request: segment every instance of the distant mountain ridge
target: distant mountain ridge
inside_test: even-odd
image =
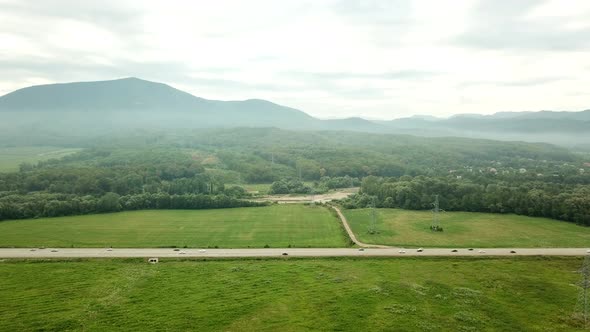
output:
[[[223,127],[273,127],[303,130],[343,130],[380,133],[399,133],[423,136],[457,136],[517,140],[555,142],[551,135],[586,135],[590,136],[590,110],[578,112],[557,112],[551,111],[529,112],[501,112],[490,115],[470,114],[459,114],[446,119],[425,115],[420,115],[388,121],[374,121],[356,117],[344,119],[319,120],[302,111],[263,100],[253,99],[238,101],[224,101],[201,98],[162,83],[148,81],[132,77],[106,81],[66,83],[34,86],[17,90],[0,97],[0,119],[8,129],[23,128],[30,130],[52,128],[80,129],[84,134],[89,130],[107,130],[112,127],[120,128],[200,128]],[[568,142],[568,138],[559,143]]]
[[[127,78],[115,80],[90,82],[62,83],[33,86],[17,90],[0,97],[0,109],[21,110],[74,110],[79,111],[113,109],[148,109],[162,107],[178,109],[205,105],[208,101],[164,84],[133,78]]]
[[[253,99],[238,101],[228,101],[210,100],[198,97],[165,84],[134,78],[125,78],[116,80],[42,85],[20,89],[0,97],[0,111],[47,113],[56,112],[60,113],[67,112],[85,113],[91,117],[99,115],[113,117],[118,121],[137,121],[142,125],[150,126],[155,125],[176,126],[217,127],[229,123],[240,126],[280,126],[286,122],[294,127],[305,127],[311,125],[318,120],[301,111],[263,100]],[[124,114],[133,114],[136,119],[126,119]],[[154,120],[147,123],[140,118]]]

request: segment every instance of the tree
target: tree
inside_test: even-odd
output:
[[[113,212],[121,210],[121,205],[119,202],[120,197],[117,193],[109,192],[107,193],[101,197],[98,203],[98,210],[101,212]]]

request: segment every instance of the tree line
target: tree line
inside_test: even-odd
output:
[[[269,192],[271,194],[319,194],[327,192],[331,189],[342,188],[348,188],[360,185],[360,180],[357,178],[353,178],[348,176],[338,177],[326,177],[321,178],[319,181],[315,181],[310,185],[308,185],[299,179],[295,178],[286,178],[272,183]]]
[[[406,176],[395,178],[376,177],[372,176],[363,179],[360,193],[342,202],[346,208],[357,208],[374,206],[388,208],[399,208],[415,210],[431,210],[435,195],[439,195],[440,204],[441,208],[450,211],[461,211],[503,213],[512,213],[537,217],[545,217],[573,222],[583,225],[590,226],[590,186],[582,184],[556,183],[537,181],[505,181],[500,177],[491,176],[468,178],[418,176],[414,177]]]
[[[115,212],[127,210],[154,209],[207,209],[264,206],[265,203],[242,200],[222,194],[217,195],[191,194],[171,195],[164,192],[148,193],[121,196],[115,193],[107,193],[99,197],[90,195],[80,196],[68,194],[35,193],[27,195],[10,194],[0,197],[0,220],[37,218]]]

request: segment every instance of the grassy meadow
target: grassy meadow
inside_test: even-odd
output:
[[[0,247],[29,247],[33,246],[58,247],[103,247],[107,246],[120,247],[206,247],[237,248],[270,246],[275,247],[342,247],[348,244],[339,220],[325,207],[288,204],[263,207],[202,210],[150,210],[121,212],[117,213],[6,221],[0,222]]]
[[[368,230],[372,219],[371,209],[343,210],[353,231],[362,242],[396,246],[421,247],[573,247],[585,247],[590,246],[590,228],[576,225],[572,223],[549,219],[506,214],[497,214],[462,212],[445,212],[440,214],[440,221],[444,232],[431,232],[430,227],[432,220],[432,211],[415,211],[396,209],[377,209],[376,218],[378,234],[369,234]]]
[[[72,148],[54,147],[41,146],[37,147],[8,147],[0,148],[0,172],[5,172],[18,171],[20,163],[27,162],[33,164],[39,161],[51,159],[57,159],[81,150],[81,149]]]
[[[574,272],[581,266],[582,258],[420,258],[387,259],[293,259],[235,260],[164,260],[152,266],[139,259],[52,260],[0,261],[1,286],[0,291],[0,331],[190,331],[497,331],[576,331],[581,325],[572,317],[579,292],[574,285],[580,277]]]

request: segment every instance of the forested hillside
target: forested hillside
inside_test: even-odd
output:
[[[0,173],[0,219],[14,219],[82,214],[142,209],[188,209],[221,208],[262,205],[261,204],[239,199],[246,195],[242,187],[228,187],[205,172],[203,166],[191,159],[190,155],[182,152],[163,149],[145,149],[130,150],[113,147],[109,149],[94,149],[78,153],[64,158],[40,162],[36,165],[22,164],[19,173]]]
[[[83,151],[58,159],[43,161],[36,164],[21,164],[20,172],[0,174],[0,218],[5,219],[76,214],[147,208],[193,208],[241,206],[253,204],[243,200],[247,195],[239,184],[275,182],[270,190],[275,193],[319,192],[339,187],[356,185],[363,177],[362,195],[376,195],[380,206],[428,209],[434,194],[440,195],[443,208],[450,210],[505,212],[547,216],[587,224],[590,177],[586,156],[550,145],[455,138],[423,138],[401,135],[384,135],[329,131],[321,132],[301,132],[267,128],[242,128],[238,129],[164,132],[140,132],[127,136],[110,136],[97,139],[67,140],[70,145],[84,147]],[[347,203],[350,207],[366,205],[366,196],[361,196]],[[312,182],[309,186],[300,181]]]

